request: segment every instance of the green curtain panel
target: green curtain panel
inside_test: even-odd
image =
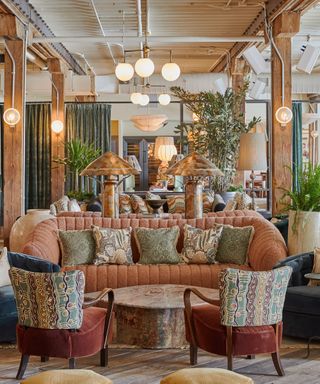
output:
[[[292,165],[293,173],[293,190],[299,190],[298,179],[297,175],[299,169],[302,165],[302,102],[294,102],[292,107],[293,109],[293,115],[292,136],[292,140],[293,144],[292,149],[292,159],[293,167]]]
[[[111,134],[111,105],[104,103],[66,103],[66,141],[78,138],[84,143],[90,144],[93,143],[96,149],[100,148],[102,153],[110,150]],[[100,190],[100,183],[96,181],[96,179],[91,180],[87,178],[81,177],[80,180],[82,190],[87,191],[91,191],[97,194]],[[71,176],[67,174],[66,181],[66,192],[74,190],[74,181]]]
[[[26,107],[25,128],[26,132],[25,141],[25,201],[26,209],[37,208],[49,208],[51,193],[51,107],[50,103],[40,104],[27,103]]]

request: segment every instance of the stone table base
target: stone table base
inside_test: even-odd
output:
[[[113,340],[116,344],[121,344],[138,346],[142,348],[181,348],[187,346],[188,344],[185,338],[185,328],[183,294],[184,290],[189,286],[177,285],[142,285],[115,289],[115,311],[116,317],[115,332]],[[219,295],[218,290],[199,287],[195,287],[204,295],[212,299],[218,299]],[[192,300],[193,305],[205,303],[193,295]],[[86,294],[87,298],[95,297],[97,293]],[[106,306],[106,300],[102,305]]]

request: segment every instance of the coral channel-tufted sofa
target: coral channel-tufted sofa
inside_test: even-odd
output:
[[[24,253],[40,257],[56,263],[60,263],[61,255],[57,235],[57,229],[68,230],[75,230],[90,229],[92,224],[102,227],[122,228],[133,227],[131,228],[142,227],[157,228],[170,227],[176,225],[180,226],[180,235],[177,247],[179,253],[182,249],[183,243],[183,226],[187,223],[195,227],[206,229],[211,227],[216,223],[241,227],[250,225],[254,226],[255,232],[248,252],[249,265],[240,266],[229,264],[181,264],[169,265],[165,264],[151,265],[144,265],[138,264],[139,258],[139,252],[133,235],[132,239],[133,259],[136,264],[128,265],[79,265],[65,268],[70,269],[79,269],[85,272],[86,280],[86,293],[101,290],[106,287],[112,288],[148,284],[179,284],[217,288],[219,272],[229,266],[250,270],[271,270],[276,263],[287,256],[287,249],[283,239],[276,227],[254,211],[244,211],[232,211],[212,213],[203,219],[185,219],[177,217],[165,219],[158,219],[127,217],[118,219],[102,218],[97,213],[89,214],[78,213],[46,220],[38,224],[23,248]]]

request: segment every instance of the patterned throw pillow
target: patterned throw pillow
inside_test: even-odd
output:
[[[76,199],[70,199],[70,201],[68,203],[68,211],[75,212],[81,212],[81,208]]]
[[[15,295],[18,312],[19,324],[29,327],[48,329],[78,329],[82,326],[83,314],[82,306],[83,302],[85,280],[83,272],[78,270],[53,273],[44,273],[30,272],[16,268],[11,268],[9,272]]]
[[[220,263],[231,263],[239,265],[249,264],[248,263],[247,259],[249,247],[251,243],[254,233],[254,226],[239,227],[235,227],[228,225],[223,225],[223,229],[221,237],[219,243],[216,257],[216,261]]]
[[[185,195],[178,195],[176,196],[167,196],[167,200],[168,210],[169,213],[181,213],[181,214],[185,213]]]
[[[212,212],[213,205],[214,201],[214,196],[215,196],[213,191],[207,191],[203,193],[203,213],[207,213]]]
[[[140,255],[139,264],[176,264],[182,261],[177,251],[176,246],[178,241],[180,230],[178,226],[174,226],[169,228],[165,228],[155,229],[139,227],[134,230],[134,236],[135,236]]]
[[[149,213],[147,205],[144,199],[137,195],[133,194],[132,196],[131,194],[131,202],[132,208],[134,213],[147,215]]]
[[[234,197],[234,200],[237,204],[236,209],[238,210],[251,209],[252,200],[251,197],[244,192],[243,193],[239,192],[237,192]]]
[[[221,225],[215,225],[211,228],[206,230],[199,228],[195,228],[191,226],[186,224],[184,227],[184,247],[182,252],[182,256],[184,261],[189,264],[211,264],[215,263],[215,259],[218,247],[219,240],[222,234],[223,226]]]
[[[62,198],[55,202],[54,203],[56,210],[57,213],[64,212],[64,211],[68,211],[68,205],[70,200],[68,196],[64,195]]]
[[[70,230],[66,231],[60,230],[58,232],[58,237],[61,250],[62,258],[62,266],[71,265],[92,264],[95,256],[96,247],[95,244],[95,239],[94,241],[92,230]]]
[[[131,235],[132,227],[122,229],[104,228],[100,228],[97,226],[92,226],[93,231],[93,235],[96,243],[96,253],[94,261],[94,265],[109,264],[132,264],[133,262],[132,258]]]
[[[9,272],[10,267],[7,254],[7,249],[8,248],[4,247],[0,255],[0,287],[6,286],[7,285],[11,285],[9,274],[8,272]]]
[[[214,201],[212,207],[212,212],[214,212],[223,211],[226,205],[226,204],[224,200],[221,195],[216,193],[214,196]]]
[[[224,211],[231,211],[235,210],[237,206],[237,202],[232,199],[228,201],[225,206],[223,210]]]
[[[119,201],[119,205],[120,213],[123,214],[129,214],[133,213],[130,196],[126,194],[120,194]]]

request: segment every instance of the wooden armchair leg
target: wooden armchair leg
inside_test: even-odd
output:
[[[69,369],[75,369],[76,367],[76,359],[74,358],[69,358]]]
[[[279,376],[285,376],[285,373],[283,367],[281,363],[280,356],[279,352],[278,351],[271,354],[273,362],[274,365],[277,372]]]
[[[19,368],[16,377],[17,380],[21,380],[22,379],[28,364],[29,360],[29,355],[22,355],[21,358]]]
[[[107,348],[101,349],[100,354],[100,366],[103,367],[107,367],[108,365],[108,346],[105,347]]]
[[[197,357],[198,347],[191,344],[190,345],[190,364],[192,365],[196,365],[197,363]]]
[[[49,357],[47,356],[41,356],[41,362],[48,362],[49,361]]]
[[[228,326],[226,327],[227,335],[226,345],[227,359],[227,369],[231,371],[233,370],[233,348],[232,331],[232,327]]]

